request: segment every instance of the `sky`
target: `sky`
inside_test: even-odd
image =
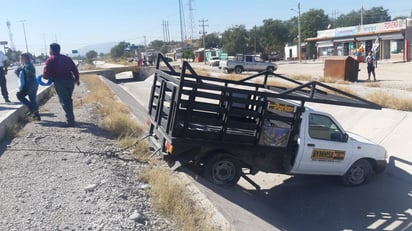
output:
[[[38,55],[48,50],[48,45],[53,42],[58,42],[61,46],[63,53],[68,53],[89,45],[124,41],[139,45],[148,45],[152,40],[164,40],[164,24],[168,25],[169,36],[170,40],[181,41],[179,0],[103,0],[21,0],[17,1],[5,0],[0,0],[1,9],[0,18],[0,41],[7,41],[11,47],[9,32],[6,22],[9,21],[14,45],[17,50],[26,51],[26,40],[28,52]],[[203,30],[201,26],[203,20],[206,33],[221,33],[233,26],[240,25],[245,25],[247,29],[262,25],[263,20],[270,19],[288,20],[297,15],[299,1],[301,14],[311,9],[323,9],[325,13],[331,17],[342,14],[346,14],[354,10],[358,10],[363,6],[365,10],[375,7],[382,7],[388,11],[392,18],[399,16],[410,16],[412,9],[412,0],[346,0],[338,1],[316,0],[193,0],[180,0],[184,9],[182,13],[186,27],[185,38],[199,38],[199,32]]]

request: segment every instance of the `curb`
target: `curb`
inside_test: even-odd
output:
[[[20,104],[15,104],[9,105],[11,109],[8,112],[4,113],[7,114],[3,117],[5,118],[0,121],[0,141],[3,141],[7,134],[7,132],[15,126],[28,110],[25,106],[19,103]],[[40,104],[51,97],[51,91],[53,84],[42,89],[39,89],[39,91],[37,95],[37,100]]]

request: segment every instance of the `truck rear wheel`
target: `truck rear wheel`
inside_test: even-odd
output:
[[[205,164],[203,174],[206,179],[215,184],[221,186],[232,186],[236,184],[240,178],[241,172],[239,161],[227,154],[217,154],[210,158]]]
[[[348,186],[355,186],[360,185],[365,183],[369,180],[373,173],[373,170],[371,165],[370,162],[364,159],[360,159],[353,164],[343,176],[343,183]]]
[[[243,68],[239,66],[236,66],[234,71],[235,71],[236,74],[241,74],[243,70]]]
[[[274,68],[275,67],[268,67],[267,70],[268,72],[273,73],[275,71]]]

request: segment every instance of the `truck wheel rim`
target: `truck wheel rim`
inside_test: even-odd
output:
[[[230,161],[223,160],[218,162],[214,165],[212,174],[215,181],[223,183],[231,180],[235,177],[236,172],[235,167]]]
[[[350,170],[350,180],[352,183],[359,184],[363,182],[365,178],[365,173],[363,168],[358,166],[354,167]]]

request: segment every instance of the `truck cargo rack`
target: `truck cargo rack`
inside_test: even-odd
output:
[[[258,88],[265,88],[271,90],[267,93],[274,94],[273,97],[282,99],[299,101],[303,103],[308,102],[346,106],[382,110],[382,106],[354,95],[320,82],[316,81],[311,81],[304,83],[294,80],[283,75],[272,72],[261,72],[247,77],[240,80],[228,80],[198,75],[187,61],[182,61],[182,68],[181,72],[177,72],[167,61],[161,54],[159,54],[156,69],[160,71],[160,64],[161,62],[165,63],[169,70],[163,70],[161,71],[173,76],[182,78],[187,77],[194,78],[198,84],[205,80],[212,80],[218,82],[229,83],[233,83],[237,84],[241,83],[248,86],[254,86]],[[271,76],[277,77],[289,83],[297,86],[290,88],[280,86],[268,85],[268,78]],[[257,78],[259,77],[264,77],[262,84],[246,82]],[[190,74],[186,73],[186,69],[190,71]],[[175,81],[178,85],[179,80]]]
[[[165,141],[182,142],[198,140],[202,142],[231,143],[240,143],[245,146],[259,144],[260,137],[262,132],[261,128],[265,120],[278,120],[288,124],[291,129],[291,138],[297,133],[301,114],[305,110],[304,104],[308,102],[355,107],[374,109],[382,109],[379,105],[317,81],[302,83],[280,74],[269,72],[263,72],[238,80],[223,79],[198,75],[187,61],[182,61],[180,73],[159,53],[150,97],[148,111],[152,125],[150,134],[159,133],[155,136],[162,138],[161,146],[164,150]],[[268,110],[269,101],[273,99],[279,99],[295,101],[298,106],[292,116],[287,117],[273,113]],[[285,87],[280,84],[272,85],[268,84],[269,77],[275,77],[289,84]],[[286,147],[290,149],[295,145],[290,138]]]

